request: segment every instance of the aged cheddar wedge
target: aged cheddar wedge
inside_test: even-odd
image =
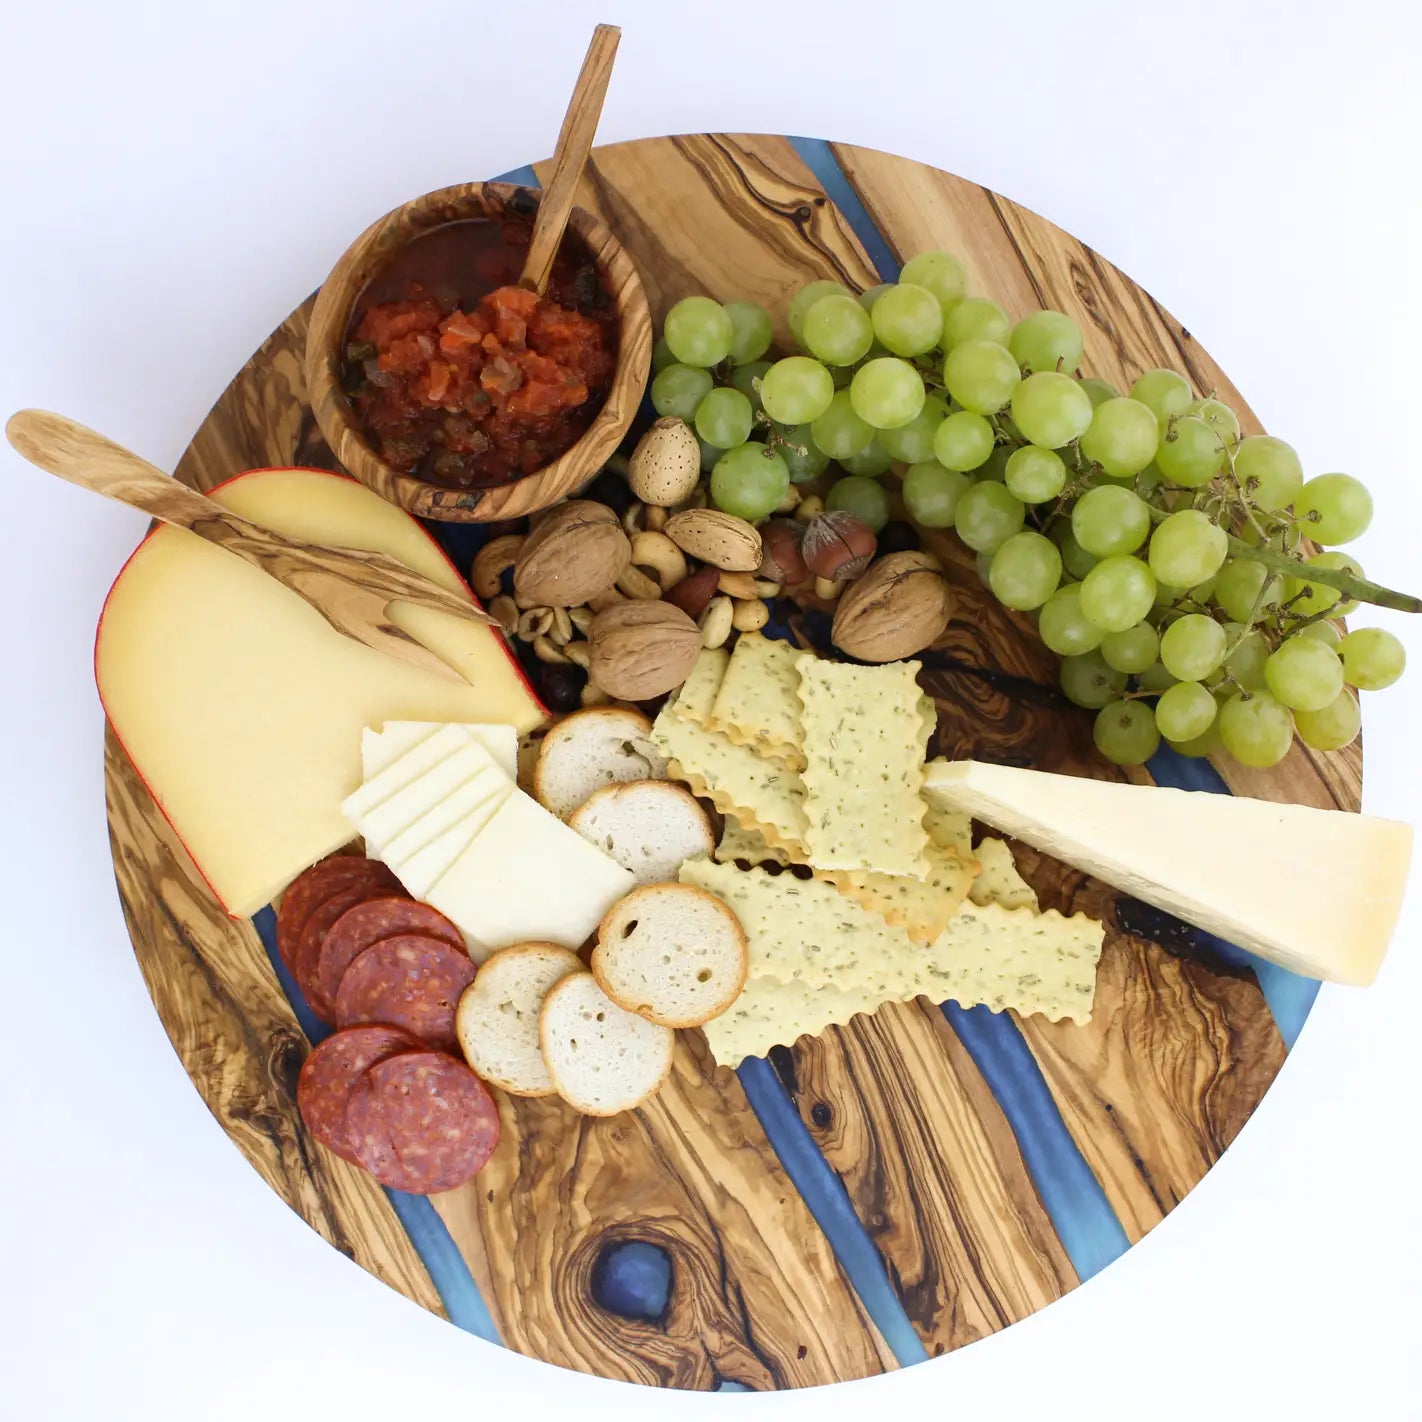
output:
[[[108,717],[140,774],[228,912],[240,917],[261,908],[303,868],[353,838],[339,805],[362,783],[361,731],[391,719],[507,725],[526,731],[543,718],[537,701],[491,629],[434,610],[396,607],[393,618],[468,678],[468,686],[441,679],[344,638],[295,595],[249,564],[196,536],[164,526],[145,539],[118,577],[105,605],[96,643],[96,677]],[[272,470],[240,475],[213,496],[257,523],[328,544],[388,553],[449,589],[460,588],[459,576],[417,522],[358,483],[322,471]]]
[[[1409,866],[1412,831],[1400,822],[1239,797],[1099,781],[968,761],[934,761],[928,768],[924,791],[927,800],[966,812],[1184,920],[1298,973],[1363,986],[1375,977],[1397,920]]]

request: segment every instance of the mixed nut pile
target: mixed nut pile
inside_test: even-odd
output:
[[[509,634],[529,644],[543,668],[540,690],[554,711],[611,700],[646,701],[666,694],[684,682],[701,649],[722,646],[735,631],[758,631],[770,621],[769,601],[782,596],[834,609],[832,640],[841,651],[861,661],[886,662],[911,656],[932,644],[947,626],[951,605],[948,585],[932,555],[913,548],[880,553],[880,540],[866,522],[846,511],[828,511],[811,486],[792,485],[776,514],[757,526],[707,505],[697,436],[682,419],[664,416],[643,434],[629,460],[616,460],[585,496],[533,516],[527,533],[503,533],[486,544],[473,562],[472,588]]]

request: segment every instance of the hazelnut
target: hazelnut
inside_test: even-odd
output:
[[[877,538],[867,523],[847,511],[837,510],[816,515],[805,528],[800,549],[809,571],[817,577],[840,582],[849,581],[861,575],[873,559],[877,549]]]
[[[515,596],[528,605],[544,607],[570,607],[582,605],[613,587],[630,565],[631,545],[614,512],[606,506],[586,500],[574,500],[555,507],[539,519],[519,549],[514,567]]]
[[[809,580],[810,574],[801,547],[803,527],[792,519],[776,518],[761,527],[762,558],[759,570],[760,577],[785,586],[797,585]]]
[[[683,611],[694,620],[699,619],[718,590],[719,570],[708,565],[700,568],[675,584],[664,596],[664,600]]]
[[[880,560],[843,592],[836,609],[831,636],[836,647],[862,661],[880,663],[909,657],[931,645],[946,628],[951,610],[950,588],[933,560],[918,552],[907,551],[890,554]]]
[[[616,699],[631,701],[645,701],[670,691],[685,681],[702,648],[701,631],[686,613],[664,601],[628,601],[609,608],[596,616],[589,632],[589,672],[594,682]]]

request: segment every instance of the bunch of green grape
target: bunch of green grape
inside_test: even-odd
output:
[[[1389,687],[1404,672],[1405,650],[1393,633],[1371,627],[1344,633],[1336,621],[1359,604],[1339,580],[1370,600],[1411,607],[1415,600],[1363,583],[1358,561],[1335,549],[1365,532],[1374,511],[1367,488],[1348,474],[1328,473],[1306,480],[1295,449],[1274,436],[1243,436],[1235,411],[1170,369],[1147,370],[1124,393],[1078,372],[1084,339],[1074,320],[1058,311],[1036,311],[1014,323],[993,301],[968,295],[964,267],[949,253],[928,251],[905,264],[899,281],[856,293],[836,281],[813,281],[793,294],[787,321],[801,352],[771,360],[772,321],[759,304],[687,297],[670,309],[653,358],[652,403],[660,415],[680,415],[697,431],[713,503],[755,523],[780,508],[791,484],[827,479],[826,507],[849,510],[878,531],[890,517],[891,497],[880,478],[896,468],[907,515],[925,529],[951,529],[977,556],[978,576],[1004,606],[1032,617],[1045,644],[1062,657],[1061,684],[1070,701],[1096,711],[1095,741],[1103,756],[1123,766],[1143,763],[1166,741],[1192,757],[1223,749],[1248,767],[1276,765],[1297,736],[1319,751],[1342,748],[1358,735],[1361,714],[1353,691]]]

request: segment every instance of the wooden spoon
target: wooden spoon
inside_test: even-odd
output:
[[[396,600],[449,612],[473,621],[495,625],[497,620],[476,608],[470,600],[430,582],[387,555],[354,550],[326,548],[268,530],[237,515],[101,435],[65,417],[33,408],[12,415],[5,428],[9,443],[30,462],[60,478],[140,510],[159,520],[190,531],[233,553],[271,575],[317,610],[335,630],[368,646],[453,681],[464,681],[449,665],[390,622],[387,609]]]
[[[519,283],[543,296],[573,203],[575,192],[589,155],[607,89],[620,36],[620,28],[600,23],[595,29],[566,112],[556,145],[552,175],[540,201]]]

